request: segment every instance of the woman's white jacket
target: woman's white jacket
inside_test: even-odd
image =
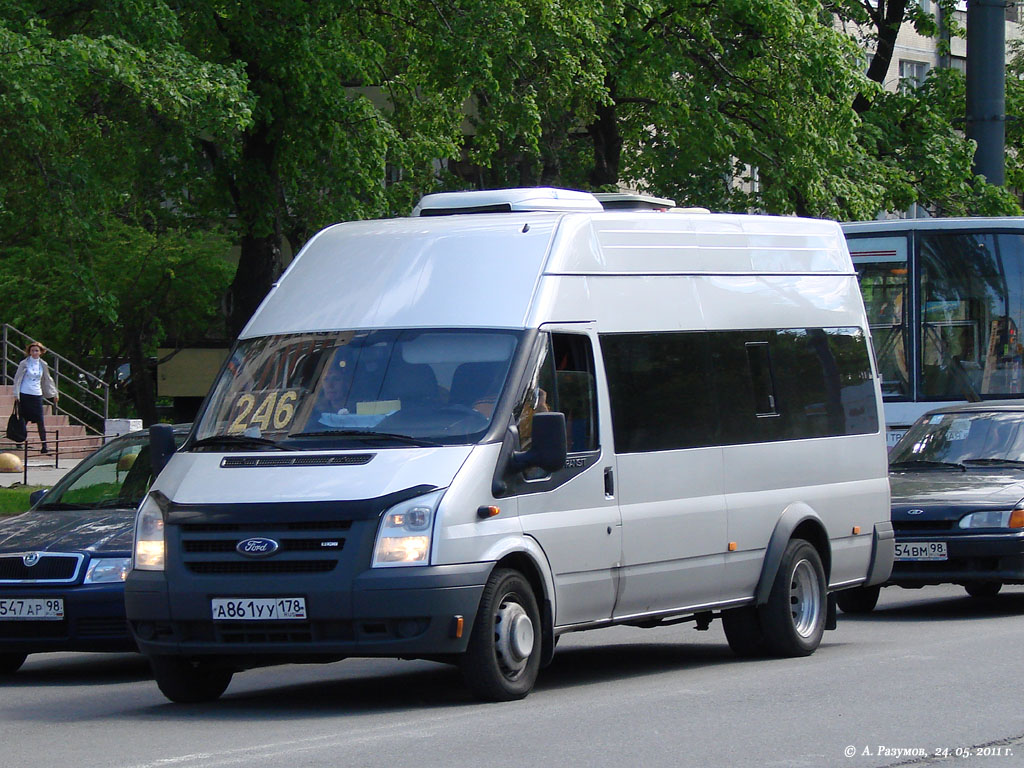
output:
[[[57,388],[50,374],[48,364],[40,358],[40,362],[42,366],[41,387],[44,398],[54,398],[57,394]],[[14,394],[16,398],[20,398],[21,391],[20,387],[26,373],[29,358],[25,358],[20,362],[14,378],[13,387]]]

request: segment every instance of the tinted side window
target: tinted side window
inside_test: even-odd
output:
[[[601,347],[608,379],[616,453],[627,453],[695,447],[714,444],[714,410],[709,391],[707,334],[694,333],[658,333],[654,334],[614,334],[601,336]]]
[[[624,453],[868,433],[878,431],[877,407],[865,335],[857,328],[767,330],[603,335],[601,341],[609,383],[616,451]]]

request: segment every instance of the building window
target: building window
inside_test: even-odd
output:
[[[919,87],[923,83],[927,76],[928,70],[928,64],[925,62],[901,59],[899,62],[899,72],[900,88],[903,93],[914,90]]]

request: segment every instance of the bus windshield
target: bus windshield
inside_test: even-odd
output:
[[[298,333],[247,339],[238,342],[216,384],[199,422],[192,448],[209,447],[234,450],[350,448],[374,439],[405,445],[465,444],[477,442],[487,431],[522,332],[502,330],[390,329]]]

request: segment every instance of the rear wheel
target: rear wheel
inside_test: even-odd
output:
[[[806,540],[794,539],[788,543],[777,573],[767,604],[760,609],[761,623],[767,648],[773,653],[782,656],[803,656],[811,654],[818,647],[823,634],[826,616],[826,583],[823,566],[816,549]]]
[[[870,586],[843,590],[836,593],[837,606],[846,614],[859,614],[870,613],[875,607],[879,598],[880,586]]]
[[[0,674],[13,674],[19,669],[27,658],[27,654],[21,653],[0,653]]]
[[[541,620],[536,598],[528,581],[517,570],[499,569],[493,572],[485,587],[466,651],[460,663],[462,674],[468,686],[479,698],[490,701],[507,701],[523,698],[531,691],[539,671],[541,652]]]
[[[1002,583],[998,582],[973,582],[965,585],[965,589],[970,596],[976,598],[991,598],[996,596],[1000,591],[1002,587]]]
[[[159,689],[170,700],[177,703],[198,703],[216,700],[226,690],[233,676],[233,671],[214,666],[207,662],[195,662],[179,657],[157,656],[149,659]]]

